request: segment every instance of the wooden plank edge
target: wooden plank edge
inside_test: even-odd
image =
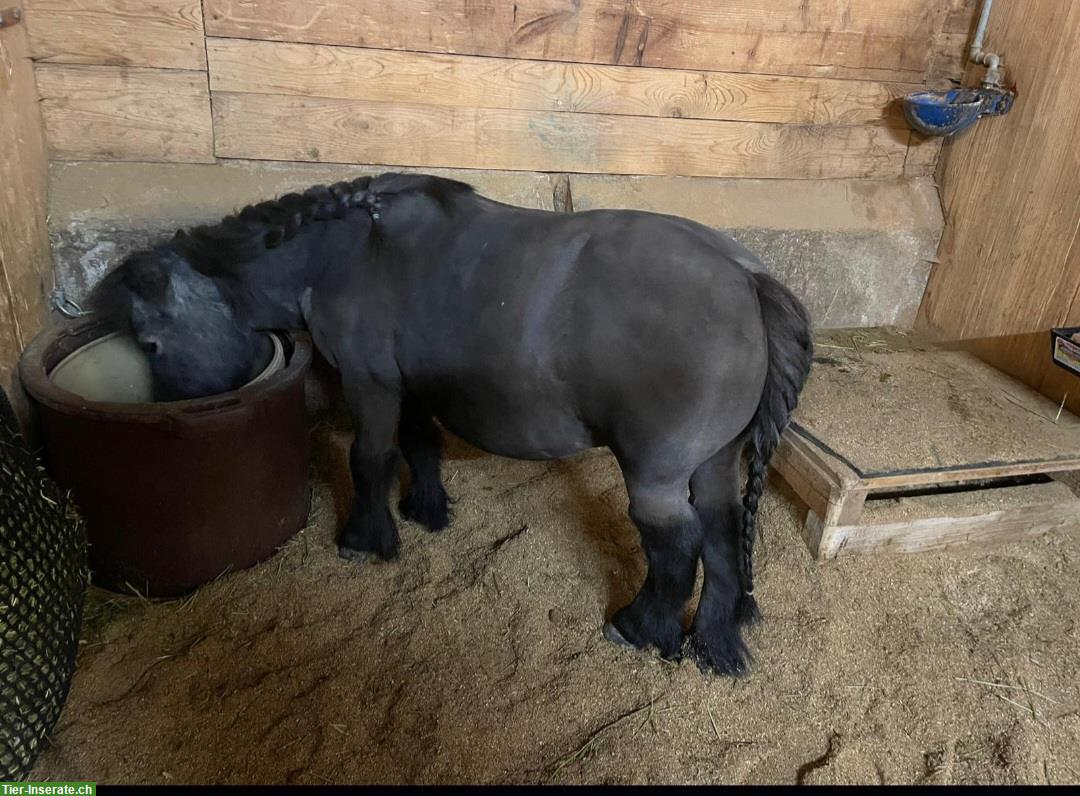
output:
[[[978,481],[987,481],[1025,475],[1033,475],[1080,470],[1080,457],[1070,457],[1062,459],[982,465],[896,474],[879,474],[864,476],[861,482],[871,492],[889,491],[894,489],[947,484],[960,484]]]
[[[960,546],[988,546],[1013,542],[1036,537],[1051,531],[1072,526],[1080,527],[1080,500],[1070,500],[1052,504],[1017,507],[966,517],[937,517],[874,525],[843,525],[831,527],[818,552],[819,561],[846,555],[885,552],[913,553],[948,549]]]
[[[839,484],[849,488],[860,487],[864,485],[864,480],[850,465],[822,449],[810,439],[801,434],[797,429],[790,426],[785,431],[780,444],[786,443],[821,469],[829,473]]]

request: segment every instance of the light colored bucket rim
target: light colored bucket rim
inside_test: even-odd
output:
[[[273,399],[303,380],[312,363],[313,347],[309,334],[302,331],[272,330],[279,337],[287,353],[285,366],[260,383],[210,397],[168,402],[137,403],[90,401],[60,387],[49,379],[51,353],[74,337],[89,341],[114,330],[102,318],[88,318],[46,327],[34,337],[19,358],[18,371],[22,386],[34,401],[48,411],[109,422],[160,424],[168,416],[215,411],[223,413],[235,410],[245,410]]]
[[[272,339],[273,351],[270,361],[259,374],[237,389],[257,384],[268,379],[285,366],[285,356],[284,347],[278,335],[273,332],[265,332]],[[83,355],[91,349],[109,340],[122,336],[126,336],[126,332],[114,331],[95,339],[76,349],[67,355],[48,372],[48,379],[55,384],[55,375],[77,357]],[[140,403],[163,403],[161,402],[136,402]],[[215,396],[205,396],[205,398],[212,398]]]

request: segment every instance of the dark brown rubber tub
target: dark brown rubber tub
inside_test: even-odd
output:
[[[71,491],[86,522],[93,582],[108,589],[157,597],[179,596],[230,571],[240,570],[264,559],[305,524],[309,507],[309,444],[304,395],[304,376],[312,360],[309,341],[282,334],[288,364],[265,381],[228,393],[190,401],[130,404],[88,401],[56,386],[47,374],[68,354],[111,330],[92,319],[44,331],[26,348],[20,363],[20,377],[35,406],[38,428],[48,468],[56,480]]]

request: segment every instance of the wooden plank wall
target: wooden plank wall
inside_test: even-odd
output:
[[[12,375],[23,347],[39,329],[45,318],[45,295],[51,284],[52,265],[46,228],[46,193],[47,165],[26,25],[16,19],[12,9],[0,8],[0,13],[9,24],[0,25],[0,384],[11,399],[18,401],[12,387]]]
[[[956,79],[974,0],[522,0],[307,0],[26,0],[51,158],[203,162],[227,158],[603,173],[805,178],[889,178],[933,173],[939,143],[913,140],[892,100],[920,85]]]
[[[948,339],[969,341],[967,347],[1058,401],[1069,395],[1067,406],[1080,412],[1080,380],[1050,363],[1049,328],[1080,323],[1080,106],[1075,89],[1080,77],[1080,3],[1057,0],[1026,0],[1022,3],[995,3],[987,45],[1004,56],[1008,80],[1019,84],[1018,98],[1009,117],[985,120],[950,144],[940,176],[946,224],[938,263],[933,271],[921,311],[921,321]]]

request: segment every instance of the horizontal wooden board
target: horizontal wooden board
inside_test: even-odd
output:
[[[865,524],[841,525],[826,529],[816,554],[820,561],[847,555],[886,552],[908,553],[947,549],[962,545],[989,546],[1026,540],[1059,529],[1077,527],[1080,516],[1080,500],[1072,499],[1061,502],[1004,509],[973,516],[942,516],[871,525]]]
[[[741,74],[417,53],[347,47],[211,38],[207,42],[212,90],[354,99],[397,103],[418,101],[436,105],[745,121],[817,124],[904,123],[893,100],[911,90],[911,86],[876,82]]]
[[[206,73],[123,67],[54,65],[38,65],[36,73],[50,156],[62,160],[138,160],[192,162],[209,162],[213,160],[213,138]]]
[[[107,65],[144,66],[196,70],[206,68],[202,10],[200,0],[24,0],[30,32],[33,58],[38,61]]]
[[[822,127],[752,123],[447,107],[277,95],[214,92],[215,151],[219,157],[567,172],[809,178],[901,176],[906,152],[907,132],[878,126]]]
[[[942,28],[950,7],[939,0],[726,0],[683,0],[677,4],[664,0],[519,0],[513,3],[500,0],[322,0],[301,3],[290,0],[205,0],[206,25],[209,35],[393,49],[591,63],[622,64],[754,73],[840,77],[921,82],[929,66],[933,38]]]

